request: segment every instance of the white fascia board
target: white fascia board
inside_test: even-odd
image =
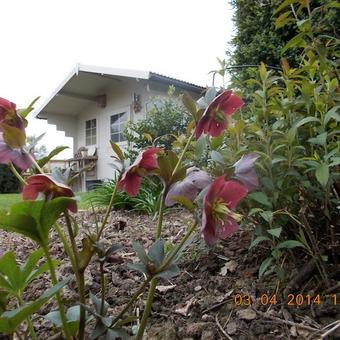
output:
[[[116,76],[135,78],[144,79],[149,79],[150,75],[150,72],[135,70],[123,69],[115,68],[103,67],[99,66],[85,65],[79,64],[79,71],[88,72],[92,73],[109,75]]]
[[[34,110],[33,115],[34,118],[36,118],[39,114],[57,94],[69,81],[72,77],[78,73],[79,65],[78,63],[67,76],[60,84],[51,94],[43,103],[38,109]]]

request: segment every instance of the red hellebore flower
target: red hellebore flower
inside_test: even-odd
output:
[[[236,207],[240,200],[247,196],[248,191],[243,185],[236,181],[231,180],[227,181],[224,176],[220,176],[210,186],[204,200],[204,205],[202,217],[202,225],[201,230],[205,241],[208,245],[212,245],[219,239],[223,239],[227,237],[238,229],[238,226],[237,222],[241,220],[241,216],[233,211]]]
[[[148,175],[152,171],[158,168],[157,158],[156,156],[162,149],[153,147],[143,151],[136,159],[133,164],[129,166],[122,176],[121,180],[117,183],[119,190],[123,190],[129,195],[133,197],[137,195],[141,185],[142,177]]]
[[[0,164],[8,164],[11,162],[17,167],[23,170],[25,170],[32,166],[32,160],[30,156],[21,148],[13,148],[6,144],[3,139],[2,133],[0,131]]]
[[[201,118],[198,122],[195,131],[195,136],[197,140],[203,132],[213,137],[219,136],[227,126],[227,116],[231,116],[236,110],[242,107],[244,103],[242,99],[231,92],[233,91],[224,91],[224,92],[214,98],[214,99],[205,110]]]
[[[24,186],[22,194],[24,200],[36,200],[39,195],[43,195],[46,201],[58,197],[74,197],[74,194],[71,188],[61,183],[56,182],[54,179],[47,175],[41,174],[30,176],[27,180],[27,185]],[[69,203],[68,208],[70,211],[76,213],[77,211],[77,205],[76,201]]]

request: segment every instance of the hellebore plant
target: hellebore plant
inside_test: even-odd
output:
[[[31,108],[24,110],[23,117],[16,110],[15,104],[3,99],[0,100],[0,127],[4,137],[0,141],[0,163],[13,164],[25,170],[31,166],[40,173],[23,179],[12,165],[12,169],[23,183],[23,201],[11,207],[10,213],[0,215],[0,228],[20,233],[30,238],[39,244],[47,260],[58,303],[59,309],[46,316],[60,329],[66,339],[76,336],[80,340],[85,339],[86,310],[96,318],[96,324],[90,339],[96,339],[105,335],[113,339],[117,337],[126,338],[127,334],[122,327],[136,318],[129,317],[125,320],[125,315],[145,290],[149,287],[148,296],[136,337],[142,339],[151,309],[157,283],[160,278],[170,278],[179,274],[178,262],[194,231],[201,225],[201,234],[207,245],[212,245],[220,239],[228,236],[237,230],[241,215],[235,212],[237,204],[258,184],[256,174],[253,168],[257,155],[246,155],[234,165],[234,176],[237,180],[230,179],[225,176],[214,179],[206,172],[190,164],[186,157],[192,141],[205,133],[209,136],[217,136],[222,134],[227,126],[227,118],[243,105],[243,100],[230,91],[224,91],[215,98],[205,99],[206,106],[204,110],[200,109],[188,94],[183,94],[183,102],[192,116],[192,121],[189,125],[186,145],[178,157],[175,152],[154,147],[144,150],[130,166],[126,167],[127,162],[124,154],[117,144],[110,142],[115,155],[114,157],[121,167],[116,186],[112,194],[110,202],[102,219],[96,218],[96,232],[89,232],[83,240],[81,249],[77,246],[76,239],[78,227],[76,220],[70,213],[77,213],[77,203],[72,189],[65,183],[61,183],[65,178],[59,175],[55,177],[45,174],[39,165],[47,163],[48,159],[37,161],[24,150],[26,121],[25,117]],[[105,299],[106,293],[106,282],[104,274],[104,264],[113,253],[119,249],[119,245],[106,246],[102,242],[101,237],[107,224],[117,190],[124,190],[129,196],[136,196],[140,189],[142,180],[147,176],[157,176],[163,184],[155,233],[155,241],[147,252],[140,243],[132,242],[140,262],[129,264],[129,268],[143,273],[145,278],[139,289],[132,295],[131,299],[116,317],[110,317]],[[76,306],[68,308],[67,313],[59,291],[67,282],[58,283],[52,258],[49,251],[49,233],[53,226],[56,230],[71,263],[78,287],[79,301]],[[166,251],[165,242],[162,238],[164,210],[166,206],[172,206],[179,203],[193,214],[193,222],[179,243],[171,251]],[[85,292],[85,270],[95,254],[98,256],[101,275],[101,299],[90,292],[90,298],[96,310],[89,308]],[[35,338],[33,325],[29,313],[21,321],[28,320],[31,337]],[[58,222],[59,218],[64,218],[68,236],[67,238]],[[18,330],[12,328],[2,329],[0,321],[0,332],[10,333]],[[198,200],[203,194],[203,212]],[[19,161],[13,155],[21,151]],[[217,91],[208,90],[210,98]],[[60,152],[64,148],[60,148],[55,152]],[[29,161],[25,162],[24,157]]]

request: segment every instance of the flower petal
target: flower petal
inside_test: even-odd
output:
[[[246,187],[249,190],[247,191],[252,191],[258,188],[259,187],[259,183],[257,174],[255,170],[256,169],[251,169],[247,172],[237,173],[235,173],[236,178],[242,182]]]
[[[241,108],[244,104],[243,100],[239,97],[238,96],[231,93],[228,98],[226,98],[221,101],[221,105],[220,107],[224,112],[227,116],[229,116],[233,114],[237,109]]]
[[[248,191],[247,188],[238,182],[237,181],[229,180],[230,181],[226,181],[220,189],[219,196],[220,197],[226,202],[229,208],[233,209],[236,207],[240,200],[247,196]]]
[[[255,162],[255,161],[261,156],[256,153],[250,153],[242,156],[238,161],[234,163],[233,167],[235,168],[235,173],[238,173],[247,172],[253,167]]]
[[[141,185],[142,179],[143,178],[136,173],[134,172],[130,172],[125,174],[124,178],[123,178],[119,181],[117,185],[119,190],[124,190],[129,196],[134,197],[138,194]]]
[[[239,226],[235,220],[229,217],[225,220],[223,225],[218,228],[218,237],[221,239],[225,239],[236,231],[238,230]]]
[[[157,158],[156,157],[157,153],[159,153],[161,149],[159,148],[150,148],[142,152],[142,157],[138,165],[139,167],[144,169],[150,171],[154,170],[158,168]]]

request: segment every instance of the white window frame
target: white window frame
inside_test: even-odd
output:
[[[110,115],[110,138],[113,142],[118,143],[126,142],[126,138],[123,134],[127,121],[128,123],[129,117],[129,112],[126,110],[121,112]],[[116,131],[112,132],[112,127],[113,125],[119,128]],[[112,122],[112,118],[116,116],[118,116],[118,120],[116,120],[113,124]],[[121,116],[125,115],[123,114],[127,115],[125,120],[121,120]],[[114,135],[118,136],[118,139],[112,137]]]
[[[85,121],[85,145],[87,146],[96,145],[97,143],[97,120],[98,119],[94,118]],[[88,127],[88,122],[90,125],[90,127]],[[94,121],[94,125],[93,123]]]

